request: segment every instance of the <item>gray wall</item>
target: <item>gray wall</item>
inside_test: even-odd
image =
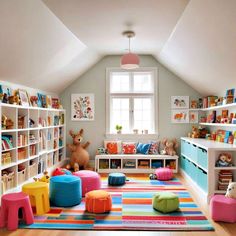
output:
[[[90,140],[91,144],[88,149],[92,160],[94,158],[95,152],[98,147],[102,145],[105,138],[105,105],[106,97],[105,99],[106,67],[120,67],[120,56],[107,56],[102,59],[94,66],[91,69],[81,76],[62,92],[60,96],[63,106],[67,110],[66,120],[67,130],[72,129],[76,131],[83,127],[84,131],[84,141]],[[158,72],[159,86],[158,90],[159,114],[159,131],[160,139],[167,137],[174,137],[178,138],[182,136],[186,136],[192,126],[188,124],[171,124],[171,120],[170,97],[173,95],[188,95],[192,99],[201,97],[200,95],[183,81],[158,62],[153,56],[140,56],[141,67],[158,67]],[[95,93],[95,121],[84,121],[77,122],[71,120],[70,114],[71,110],[71,93]],[[67,135],[67,142],[71,142],[71,138]]]

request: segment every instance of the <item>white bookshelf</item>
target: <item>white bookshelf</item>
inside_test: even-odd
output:
[[[0,104],[1,122],[0,134],[1,136],[1,145],[0,149],[1,153],[0,158],[0,180],[1,184],[0,191],[0,196],[4,193],[17,191],[21,185],[27,182],[32,181],[33,177],[38,177],[42,176],[42,172],[46,170],[50,173],[55,167],[63,165],[64,161],[66,160],[65,156],[66,150],[65,146],[66,138],[65,140],[66,132],[65,119],[66,111],[63,109],[56,109],[33,107],[25,107],[16,105],[4,104]],[[10,129],[3,129],[2,124],[2,116],[4,115],[13,121],[13,127]],[[3,150],[4,146],[2,139],[4,136],[10,137],[12,140],[13,147]],[[9,185],[8,185],[3,181],[7,178],[2,176],[5,173],[14,173]],[[18,117],[23,117],[24,123],[23,127],[18,124]],[[11,160],[3,163],[4,158],[10,154]],[[24,170],[18,173],[18,166],[20,165],[25,166]],[[30,119],[34,120],[34,125],[30,126]]]
[[[108,154],[106,155],[96,155],[95,158],[95,170],[99,173],[110,173],[114,172],[131,173],[154,173],[155,169],[159,167],[166,167],[170,165],[170,162],[175,162],[175,168],[173,168],[173,172],[176,173],[178,172],[178,158],[179,158],[176,154],[175,156],[163,155],[154,155],[132,154]],[[157,164],[158,161],[161,166],[155,166],[155,162]],[[127,163],[131,163],[131,166],[128,166]],[[115,162],[119,164],[113,165],[113,164]],[[142,166],[142,163],[146,164]]]
[[[198,123],[201,125],[207,126],[211,126],[218,127],[216,126],[221,127],[231,127],[236,128],[236,124],[224,123]]]
[[[188,182],[196,186],[196,191],[198,194],[200,189],[204,194],[199,195],[202,199],[209,202],[210,198],[213,194],[225,194],[226,191],[220,190],[219,191],[218,186],[219,174],[220,170],[231,170],[233,175],[233,182],[236,178],[236,145],[218,142],[210,140],[202,139],[197,139],[182,137],[181,140],[181,173],[187,178]],[[225,152],[230,153],[233,158],[233,167],[216,167],[215,165],[218,158],[220,154]],[[206,186],[202,188],[201,184],[205,184],[202,178],[198,179],[198,172],[199,170],[202,176],[201,169],[205,174],[205,181]],[[205,154],[204,159],[201,155],[201,150],[204,150]],[[191,164],[186,165],[184,160],[188,160]],[[205,159],[205,163],[204,167],[201,160]],[[193,174],[197,171],[197,175]]]

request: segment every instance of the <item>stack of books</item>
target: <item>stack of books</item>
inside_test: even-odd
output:
[[[233,176],[232,171],[228,170],[220,170],[219,175],[218,188],[219,190],[223,190],[226,191],[228,186],[229,182],[233,180]]]
[[[30,134],[29,136],[29,140],[30,144],[36,143],[36,139],[34,134]]]

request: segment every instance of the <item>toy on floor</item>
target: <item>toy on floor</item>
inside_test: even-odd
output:
[[[69,133],[70,134],[73,140],[73,144],[67,144],[68,149],[71,151],[70,163],[65,167],[68,169],[74,168],[74,171],[78,171],[81,168],[85,169],[88,165],[89,161],[89,154],[86,149],[89,146],[90,142],[86,142],[85,144],[81,144],[83,137],[82,138],[83,132],[84,132],[82,128],[76,135],[71,129]]]
[[[236,199],[236,182],[230,182],[228,186],[227,191],[225,195],[227,197]]]
[[[178,143],[176,139],[164,139],[162,142],[162,143],[164,147],[164,148],[161,152],[162,155],[168,155],[172,156],[176,155],[177,151],[176,153],[177,146],[178,148]]]
[[[229,167],[233,166],[232,161],[232,155],[229,153],[221,153],[219,156],[215,166],[218,167]]]
[[[153,173],[149,175],[149,179],[152,180],[156,180],[157,178],[156,174],[153,174]]]
[[[49,183],[50,178],[47,171],[44,171],[43,174],[44,175],[40,178],[33,178],[35,182],[39,181],[40,182],[44,182]]]
[[[60,167],[56,168],[52,173],[52,176],[65,175],[72,175],[71,171],[68,170],[64,168],[58,168]]]

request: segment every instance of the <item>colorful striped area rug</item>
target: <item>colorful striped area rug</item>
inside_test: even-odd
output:
[[[69,208],[62,208],[52,207],[50,211],[46,215],[40,216],[35,216],[35,223],[28,226],[21,224],[20,228],[61,229],[111,230],[150,230],[155,231],[163,230],[170,231],[174,230],[183,231],[205,231],[214,230],[214,228],[203,214],[199,208],[194,202],[189,193],[179,181],[178,179],[174,179],[171,181],[165,181],[149,180],[148,177],[134,176],[136,177],[129,177],[125,185],[120,187],[116,187],[108,186],[106,177],[102,179],[102,189],[109,191],[112,195],[113,207],[111,212],[102,214],[94,214],[86,212],[85,209],[84,200],[79,205]],[[152,195],[159,191],[170,191],[177,194],[180,200],[180,207],[178,211],[167,214],[160,213],[152,208]]]

